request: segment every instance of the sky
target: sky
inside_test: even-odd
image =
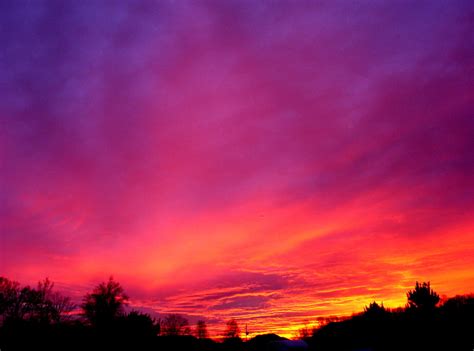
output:
[[[0,1],[0,274],[30,285],[48,276],[61,291],[78,299],[112,274],[130,296],[130,306],[158,316],[179,312],[193,323],[200,318],[207,321],[212,337],[223,332],[227,320],[234,317],[242,327],[247,323],[250,334],[274,332],[291,337],[301,325],[316,325],[318,317],[356,313],[374,300],[392,308],[406,304],[406,292],[418,281],[428,281],[443,296],[474,292],[474,7],[471,1],[86,1]]]

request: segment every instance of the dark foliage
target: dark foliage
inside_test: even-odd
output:
[[[407,293],[408,303],[406,309],[388,310],[374,302],[365,308],[364,312],[343,321],[330,323],[316,330],[311,340],[311,349],[316,351],[359,350],[418,350],[438,350],[469,351],[474,348],[474,299],[472,295],[455,297],[447,300],[439,306],[439,295],[432,290],[429,283],[416,283],[415,289]]]
[[[196,329],[195,331],[196,337],[200,339],[204,339],[208,338],[209,334],[208,334],[206,322],[203,320],[199,320],[196,325]]]
[[[240,326],[239,328],[237,321],[234,319],[230,319],[232,320],[227,321],[226,326],[226,330],[224,336],[227,339],[235,339],[240,338]]]
[[[275,334],[264,334],[262,335],[258,335],[251,339],[246,343],[246,349],[249,351],[255,351],[266,350],[268,345],[273,342],[282,340],[286,340],[283,338]]]
[[[32,288],[27,286],[21,288],[18,282],[12,281],[4,277],[0,277],[0,322],[4,325],[21,323],[26,321],[36,324],[48,324],[59,323],[68,318],[67,314],[71,312],[75,306],[71,303],[69,298],[53,291],[54,284],[48,279],[39,282],[36,288]]]
[[[123,306],[128,302],[128,297],[124,292],[124,290],[121,285],[110,277],[108,281],[102,283],[95,287],[92,293],[88,294],[84,297],[84,302],[82,306],[83,312],[85,316],[92,325],[99,327],[107,327],[123,313]]]
[[[415,289],[408,291],[407,295],[409,307],[427,311],[433,310],[439,302],[440,298],[438,294],[433,291],[430,286],[430,282],[424,282],[421,284],[418,282],[416,282]]]
[[[82,308],[87,320],[70,317],[74,307],[69,299],[53,291],[53,284],[47,279],[41,282],[34,288],[27,286],[21,287],[19,283],[0,277],[0,350],[5,351],[28,350],[141,350],[234,351],[262,351],[273,350],[275,345],[282,346],[282,338],[274,334],[259,335],[244,343],[240,336],[240,328],[234,319],[227,322],[223,342],[216,342],[207,338],[206,321],[199,321],[195,331],[196,337],[190,335],[189,325],[187,319],[177,314],[169,315],[159,322],[147,314],[136,311],[125,313],[124,306],[128,299],[119,283],[112,279],[97,286],[91,293],[86,295]],[[474,295],[457,296],[440,302],[439,296],[431,288],[429,283],[417,284],[407,295],[407,307],[391,310],[374,302],[368,305],[361,313],[348,318],[330,318],[307,339],[312,351],[387,350],[438,350],[469,351],[474,348]]]
[[[128,314],[123,316],[120,316],[115,323],[117,329],[121,335],[127,335],[133,338],[153,338],[160,334],[160,324],[153,318],[147,314],[135,311],[133,311]]]
[[[162,321],[161,326],[161,331],[162,335],[171,336],[190,335],[191,333],[188,320],[182,316],[178,314],[171,314],[166,316],[164,320]]]

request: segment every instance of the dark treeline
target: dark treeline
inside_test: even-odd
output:
[[[64,296],[53,290],[54,284],[47,279],[40,281],[36,287],[22,286],[16,282],[0,276],[0,351],[31,350],[88,350],[92,349],[113,350],[192,350],[212,351],[241,349],[243,342],[240,338],[240,328],[234,319],[228,320],[225,330],[221,336],[223,342],[217,342],[209,338],[206,321],[198,320],[195,327],[190,326],[188,320],[179,314],[170,314],[161,319],[152,318],[149,314],[133,310],[126,313],[125,308],[129,299],[121,285],[112,278],[96,286],[93,291],[85,295],[81,304],[75,305],[69,297]]]
[[[313,331],[313,335],[308,340],[312,349],[316,351],[335,350],[461,350],[474,351],[474,295],[460,295],[441,301],[439,295],[431,289],[429,282],[421,284],[417,282],[414,289],[407,292],[407,304],[404,308],[388,309],[374,302],[365,308],[363,312],[337,322],[331,322]]]
[[[221,343],[210,339],[205,320],[200,320],[192,327],[186,318],[177,314],[170,314],[158,320],[143,312],[124,310],[129,298],[120,284],[111,278],[95,287],[92,292],[85,295],[81,304],[75,305],[70,299],[53,290],[54,284],[47,279],[38,283],[37,287],[22,286],[17,282],[0,277],[0,349],[4,351],[27,350],[88,350],[92,349],[113,350],[158,350],[217,351],[233,350],[258,351],[309,349],[314,351],[359,350],[474,350],[474,295],[467,295],[441,300],[438,294],[432,290],[429,283],[416,284],[415,288],[407,293],[407,304],[404,308],[388,309],[374,301],[360,313],[348,318],[329,318],[324,320],[316,330],[305,328],[300,331],[300,342],[292,342],[273,334],[259,335],[245,342],[240,337],[241,332],[238,323],[233,318],[226,323]]]

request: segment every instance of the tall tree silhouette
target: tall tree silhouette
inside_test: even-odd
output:
[[[189,335],[191,332],[188,320],[182,316],[178,314],[169,314],[163,319],[161,327],[161,333],[165,335],[171,336],[182,335]]]
[[[208,334],[206,322],[203,320],[199,320],[196,325],[196,337],[200,339],[208,338]]]
[[[438,294],[431,289],[430,282],[424,282],[421,284],[418,282],[416,282],[415,289],[408,291],[407,295],[409,307],[418,309],[423,310],[430,310],[434,309],[439,302],[440,298]]]
[[[55,311],[52,317],[54,322],[58,323],[64,321],[72,319],[70,313],[76,308],[76,304],[72,302],[70,297],[61,294],[57,292],[52,292],[48,298],[53,309]]]
[[[230,319],[232,320],[227,321],[226,326],[225,337],[229,339],[235,338],[239,338],[240,334],[240,329],[236,320],[234,319]]]
[[[105,326],[110,323],[122,314],[124,305],[128,302],[128,297],[124,292],[124,290],[121,285],[110,277],[108,281],[100,284],[94,288],[93,292],[86,295],[82,307],[84,314],[91,323],[96,326]]]

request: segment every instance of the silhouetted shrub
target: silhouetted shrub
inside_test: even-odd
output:
[[[430,286],[430,282],[424,282],[421,284],[418,282],[416,282],[415,289],[408,291],[407,296],[408,300],[408,304],[410,307],[425,310],[433,310],[439,302],[440,298],[438,294],[433,291]]]
[[[124,290],[121,285],[110,277],[108,281],[102,283],[95,287],[92,293],[87,294],[84,298],[84,302],[82,306],[83,313],[93,326],[104,327],[108,326],[123,313],[123,306],[128,302],[128,297],[124,292]]]

